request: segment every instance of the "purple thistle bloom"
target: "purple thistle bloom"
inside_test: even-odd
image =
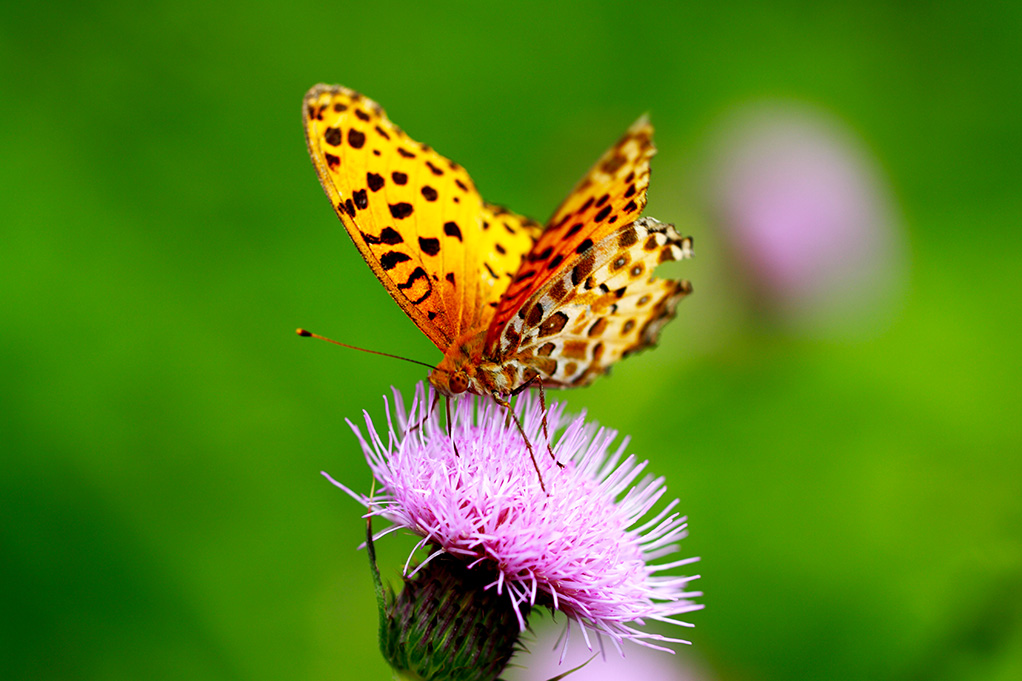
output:
[[[694,576],[664,576],[657,574],[699,559],[682,559],[654,565],[650,562],[674,554],[686,532],[686,519],[674,511],[676,499],[651,518],[645,518],[666,491],[663,479],[648,475],[638,480],[647,464],[624,454],[627,439],[613,451],[609,449],[617,433],[585,422],[584,415],[565,417],[563,404],[551,404],[547,413],[551,442],[558,464],[548,456],[539,401],[526,392],[514,408],[530,441],[548,493],[544,493],[528,451],[514,423],[506,424],[506,412],[490,400],[466,396],[452,404],[454,449],[437,412],[425,415],[433,395],[419,385],[408,410],[395,389],[393,416],[388,404],[386,433],[382,436],[366,413],[366,437],[352,423],[380,489],[373,497],[356,494],[340,483],[330,480],[366,507],[370,516],[381,516],[394,524],[378,536],[406,527],[422,537],[416,548],[431,546],[431,553],[416,570],[444,552],[463,561],[470,569],[486,566],[498,575],[488,587],[508,597],[523,631],[530,606],[540,604],[559,610],[581,626],[587,647],[592,647],[587,629],[610,638],[616,646],[625,639],[669,651],[653,642],[689,642],[637,629],[648,620],[692,626],[673,617],[702,608],[688,599],[702,594],[685,590]]]

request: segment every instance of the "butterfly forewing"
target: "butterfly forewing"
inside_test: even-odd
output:
[[[479,278],[480,296],[486,308],[484,328],[488,324],[512,280],[515,276],[524,257],[531,249],[542,232],[542,226],[534,220],[516,214],[501,206],[486,203],[483,208],[481,246],[482,271]]]
[[[653,129],[644,115],[632,125],[623,137],[602,156],[557,210],[520,267],[498,307],[487,334],[486,347],[488,352],[496,352],[499,334],[515,313],[521,310],[527,298],[555,278],[562,269],[608,235],[635,221],[645,206],[649,177],[649,160],[655,153],[652,138]]]
[[[389,120],[379,104],[344,87],[320,85],[311,89],[305,98],[304,121],[309,150],[323,186],[348,233],[386,289],[426,335],[444,352],[457,337],[474,328],[485,328],[520,261],[532,245],[539,228],[531,221],[506,211],[500,215],[482,199],[465,169],[414,140]]]

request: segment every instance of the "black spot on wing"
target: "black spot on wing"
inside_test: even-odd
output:
[[[397,219],[405,219],[413,213],[413,207],[410,203],[404,202],[400,202],[395,204],[389,204],[390,211],[393,217]]]
[[[542,337],[559,333],[562,331],[568,320],[567,315],[562,311],[558,311],[545,320],[540,327],[539,336]]]
[[[399,251],[389,251],[381,256],[380,261],[381,267],[386,271],[393,269],[397,264],[411,260],[410,256]]]
[[[381,232],[379,236],[374,236],[365,232],[361,232],[363,237],[368,244],[381,244],[395,245],[403,242],[403,238],[397,231],[390,227],[386,227]]]
[[[327,127],[324,132],[324,141],[331,146],[340,146],[343,140],[342,131],[337,127]]]
[[[536,303],[525,318],[526,324],[530,326],[530,327],[538,325],[543,319],[544,309],[542,303]]]
[[[520,282],[525,281],[534,277],[538,272],[534,269],[529,269],[522,272],[515,278],[515,282]]]
[[[427,289],[420,297],[411,301],[412,303],[417,305],[422,302],[430,296],[432,292],[432,285],[427,274],[422,267],[416,267],[409,276],[405,283],[398,284],[397,288],[401,290],[406,290],[414,286],[415,282],[421,279],[425,282]]]
[[[577,265],[573,268],[571,277],[573,286],[577,286],[588,278],[595,266],[595,257],[590,254],[579,261]]]
[[[361,189],[353,192],[353,197],[354,203],[357,208],[361,210],[367,208],[368,204],[367,193],[366,189]]]
[[[448,236],[456,238],[460,241],[462,241],[462,235],[460,229],[457,224],[453,221],[449,221],[444,224],[444,233]]]
[[[431,238],[419,237],[418,241],[421,250],[428,255],[433,256],[437,255],[440,250],[440,241],[436,238]]]
[[[530,252],[527,258],[529,262],[534,262],[546,260],[551,254],[553,249],[552,246],[547,246],[544,250],[538,253],[534,252]]]
[[[628,248],[638,242],[638,234],[636,228],[633,226],[628,226],[619,233],[618,241],[620,248]]]

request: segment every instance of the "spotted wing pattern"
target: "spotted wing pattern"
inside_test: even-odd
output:
[[[537,372],[546,386],[563,387],[586,385],[620,359],[655,343],[663,326],[674,316],[677,303],[692,291],[689,282],[654,278],[651,273],[659,263],[691,257],[692,239],[680,236],[673,226],[646,217],[609,234],[560,272],[542,288],[532,294],[501,333],[497,359],[517,366],[521,380],[529,380]]]
[[[653,128],[644,115],[634,123],[620,140],[603,155],[555,212],[544,231],[521,265],[499,305],[488,330],[486,341],[487,353],[497,352],[499,334],[532,294],[556,278],[595,244],[637,219],[646,205],[646,194],[649,183],[649,161],[656,151],[652,141]]]
[[[501,206],[484,202],[480,218],[481,231],[480,244],[481,271],[477,281],[479,292],[478,299],[483,307],[477,321],[466,328],[479,329],[481,334],[487,327],[508,287],[513,280],[525,256],[531,249],[543,231],[543,227],[536,221],[516,214]]]
[[[389,120],[381,106],[357,92],[340,86],[316,85],[304,97],[303,116],[309,151],[324,189],[344,227],[366,261],[400,307],[443,352],[464,332],[487,326],[498,303],[541,230],[536,222],[484,202],[464,168],[414,140]]]

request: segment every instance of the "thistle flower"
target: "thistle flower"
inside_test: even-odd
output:
[[[387,428],[383,437],[366,413],[366,436],[352,424],[380,489],[374,496],[356,494],[340,483],[331,481],[369,509],[367,516],[381,516],[393,524],[377,536],[405,527],[421,537],[415,548],[429,547],[430,554],[412,571],[410,555],[405,567],[406,584],[438,558],[458,560],[471,574],[490,576],[482,588],[503,598],[519,633],[526,628],[528,612],[539,604],[567,615],[567,629],[578,623],[587,647],[592,648],[589,631],[608,638],[617,648],[624,639],[667,651],[663,643],[689,643],[638,628],[649,620],[689,626],[673,617],[702,608],[688,599],[701,594],[685,590],[692,578],[657,574],[698,559],[651,562],[676,553],[678,541],[686,535],[686,519],[675,512],[676,499],[654,516],[646,518],[666,491],[663,478],[642,477],[646,464],[624,454],[627,439],[611,452],[616,433],[585,422],[584,415],[566,417],[562,404],[551,404],[547,412],[549,430],[553,457],[549,456],[542,426],[543,410],[536,398],[524,393],[514,406],[545,484],[545,493],[525,442],[504,411],[490,400],[466,396],[451,405],[451,438],[420,383],[410,408],[405,408],[401,394],[394,390],[394,409],[387,408]]]

